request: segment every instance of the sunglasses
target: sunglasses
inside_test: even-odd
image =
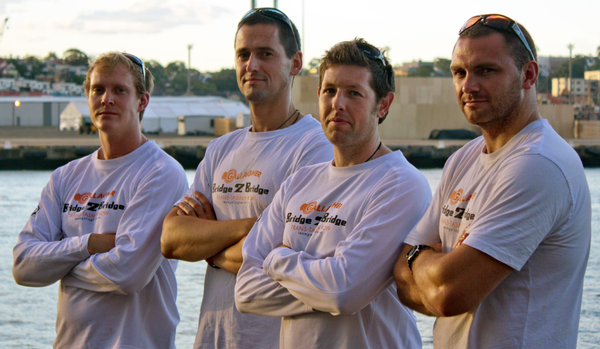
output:
[[[510,18],[503,15],[497,14],[488,14],[486,15],[482,15],[471,17],[463,26],[459,31],[459,35],[461,34],[475,25],[480,22],[485,26],[504,31],[514,32],[521,41],[531,56],[532,60],[536,61],[534,54],[524,35],[516,22]]]
[[[145,85],[146,78],[145,69],[145,65],[143,61],[141,59],[134,55],[127,53],[123,53],[123,57],[124,55],[126,57],[135,64],[141,67],[143,75],[144,83]]]
[[[298,44],[296,40],[295,33],[293,26],[289,18],[281,11],[275,8],[257,8],[249,11],[243,16],[241,20],[243,20],[257,13],[275,19],[285,22],[289,27],[291,32],[294,37],[294,40],[296,43],[297,48]]]
[[[361,43],[356,43],[357,46],[363,53],[367,58],[381,62],[384,68],[386,68],[386,64],[385,59],[383,55],[378,49]]]

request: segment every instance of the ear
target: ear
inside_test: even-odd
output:
[[[296,52],[292,58],[292,62],[291,66],[290,75],[295,76],[296,76],[301,72],[302,68],[303,61],[302,58],[302,52],[298,51],[299,52]]]
[[[524,75],[522,88],[528,90],[535,86],[538,77],[539,71],[539,67],[537,62],[533,61],[530,61],[524,65],[522,69]]]
[[[150,96],[148,92],[145,92],[143,96],[140,98],[138,106],[138,113],[144,110],[148,106],[149,102],[149,98]]]
[[[381,119],[382,118],[384,117],[389,110],[394,99],[394,92],[390,92],[380,100],[377,109],[377,118]]]

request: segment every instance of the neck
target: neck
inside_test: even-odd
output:
[[[99,135],[101,143],[101,148],[99,152],[99,159],[104,160],[115,159],[131,153],[148,140],[141,132],[127,135],[109,135],[99,131]]]
[[[514,137],[518,133],[529,124],[534,121],[541,119],[541,116],[536,106],[526,114],[518,117],[508,124],[500,126],[496,125],[481,125],[483,135],[486,145],[486,153],[490,154],[500,149]]]
[[[290,126],[298,120],[304,116],[299,111],[294,116],[290,118],[296,109],[291,99],[291,95],[287,98],[283,98],[273,104],[271,101],[251,102],[250,105],[252,125],[251,132],[260,132],[273,131],[277,129],[282,129]]]
[[[393,152],[382,143],[380,147],[380,140],[378,137],[370,141],[365,146],[364,144],[357,146],[344,146],[334,145],[334,166],[339,167],[347,167],[361,164],[366,162],[371,161],[391,152]]]

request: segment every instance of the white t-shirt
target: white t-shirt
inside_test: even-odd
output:
[[[98,160],[98,152],[71,162],[55,171],[42,193],[39,205],[26,224],[14,249],[13,273],[17,281],[26,286],[46,286],[60,280],[57,315],[55,348],[175,348],[175,330],[179,320],[176,304],[175,262],[164,259],[160,250],[160,239],[163,219],[171,209],[173,204],[187,189],[187,181],[183,168],[151,140],[125,156],[109,160]],[[87,246],[90,233],[116,233],[115,248],[106,253],[88,255]]]
[[[591,233],[591,208],[589,191],[581,162],[574,150],[542,119],[529,124],[503,147],[492,154],[484,154],[485,144],[483,138],[475,139],[453,154],[446,164],[440,185],[426,214],[406,240],[409,245],[443,243],[444,252],[450,252],[461,234],[468,234],[464,243],[487,254],[515,270],[472,312],[452,317],[438,318],[434,328],[434,345],[442,347],[465,348],[576,348],[583,280],[589,253]]]
[[[273,316],[283,316],[280,348],[421,348],[421,341],[414,315],[399,302],[392,274],[393,267],[399,254],[402,241],[424,213],[431,199],[431,192],[425,177],[405,159],[399,150],[365,163],[349,167],[335,167],[330,162],[303,168],[286,180],[270,205],[250,232],[243,246],[244,262],[238,274],[236,289],[236,304],[242,311]],[[283,244],[291,248],[278,247]]]
[[[289,176],[303,166],[328,161],[333,158],[333,148],[323,133],[320,123],[310,115],[306,115],[292,126],[279,130],[264,132],[249,132],[249,128],[235,131],[214,140],[209,144],[205,155],[196,172],[194,182],[186,195],[193,197],[193,191],[201,191],[211,202],[218,220],[225,220],[258,217],[271,202],[283,181]],[[280,319],[249,314],[241,314],[236,310],[234,300],[234,289],[236,275],[222,269],[207,268],[197,336],[194,348],[278,348]]]

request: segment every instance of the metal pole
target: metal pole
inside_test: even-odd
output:
[[[188,72],[187,76],[188,78],[187,91],[186,95],[189,96],[191,96],[191,50],[193,46],[192,44],[188,44]]]
[[[568,82],[569,96],[569,104],[573,104],[572,91],[571,87],[572,85],[572,50],[574,46],[573,44],[569,44],[568,46],[570,54],[569,55],[569,78]]]
[[[251,9],[255,9],[256,7],[256,0],[252,0],[250,1]]]
[[[273,1],[273,6],[274,8],[278,8],[278,1],[276,0]]]

